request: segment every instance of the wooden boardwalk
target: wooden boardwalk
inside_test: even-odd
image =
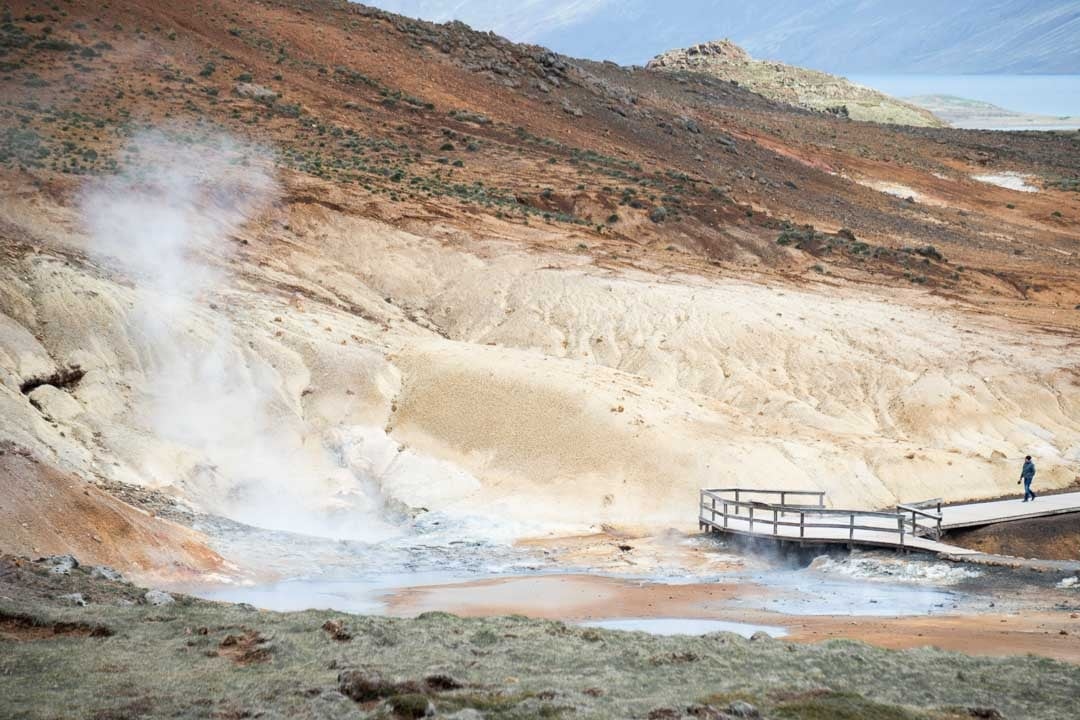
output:
[[[1040,496],[1033,502],[1023,503],[1021,499],[951,505],[943,505],[939,499],[899,505],[893,510],[852,510],[825,508],[825,492],[784,490],[724,488],[700,491],[699,524],[701,530],[810,545],[823,544],[840,544],[923,551],[946,555],[959,559],[981,553],[942,542],[939,538],[948,530],[982,526],[1017,520],[1080,512],[1080,492]]]

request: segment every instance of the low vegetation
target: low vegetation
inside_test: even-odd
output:
[[[429,612],[411,620],[349,615],[332,612],[270,613],[252,608],[149,593],[102,570],[5,558],[0,561],[0,696],[16,717],[349,717],[408,718],[473,709],[485,718],[611,718],[752,717],[806,719],[950,720],[999,717],[1071,720],[1080,688],[1080,668],[1036,657],[998,658],[972,657],[930,649],[896,652],[841,640],[809,646],[716,632],[702,637],[667,637],[592,629],[519,617],[469,619]],[[87,605],[72,602],[73,592]]]

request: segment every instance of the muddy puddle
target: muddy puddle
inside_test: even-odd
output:
[[[261,571],[241,582],[175,588],[207,599],[245,603],[264,609],[282,611],[318,609],[409,617],[433,610],[468,616],[516,614],[664,634],[700,634],[724,629],[744,634],[762,630],[779,637],[793,618],[818,616],[881,617],[931,616],[967,612],[979,603],[962,587],[980,572],[923,557],[856,552],[794,558],[758,553],[689,536],[621,540],[590,538],[569,543],[521,543],[468,539],[444,529],[381,543],[330,540],[235,527],[216,533],[221,550]]]

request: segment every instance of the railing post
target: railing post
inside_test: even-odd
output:
[[[752,535],[753,532],[754,514],[754,508],[752,504],[749,508],[749,531]]]
[[[737,489],[733,492],[735,492],[735,501],[737,504],[740,500],[740,490]],[[738,512],[738,505],[737,508],[736,512]]]
[[[727,502],[724,500],[722,504],[723,508],[723,515],[724,527],[727,528],[728,526],[728,517]]]
[[[805,538],[805,513],[800,510],[799,516],[800,514],[800,538]]]
[[[710,495],[711,503],[711,514],[713,524],[715,524],[716,508],[716,499],[714,495]]]
[[[853,541],[854,535],[855,515],[853,512],[849,517],[849,541]]]
[[[900,544],[902,548],[904,545],[905,528],[904,527],[904,519],[901,515],[898,519],[898,526],[900,537]]]
[[[777,534],[777,510],[775,507],[773,510],[773,535],[776,536]]]

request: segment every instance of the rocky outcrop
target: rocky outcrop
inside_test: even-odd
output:
[[[939,127],[945,124],[927,110],[830,74],[771,61],[755,60],[743,49],[731,41],[724,39],[666,52],[651,60],[647,67],[658,70],[699,72],[737,83],[768,98],[812,110],[826,112],[858,120],[892,124]]]

